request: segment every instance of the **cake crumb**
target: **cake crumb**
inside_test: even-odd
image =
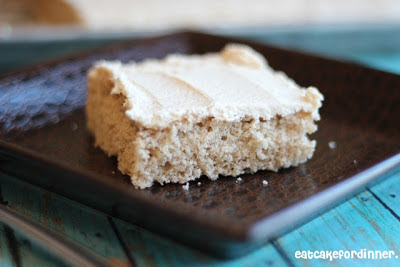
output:
[[[181,187],[183,188],[183,189],[187,191],[189,190],[189,183],[187,183]]]
[[[197,185],[200,186],[201,184],[201,182],[198,182]]]
[[[236,183],[240,184],[241,182],[242,184],[243,179],[240,177],[239,176],[236,180]]]
[[[264,186],[268,185],[268,181],[264,180],[262,181],[263,185],[266,185]]]
[[[331,150],[335,149],[337,147],[337,143],[334,141],[330,141],[328,144]]]

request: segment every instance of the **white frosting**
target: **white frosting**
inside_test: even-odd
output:
[[[230,121],[240,120],[245,117],[252,117],[269,119],[277,115],[285,116],[299,111],[310,112],[315,119],[319,119],[318,109],[321,105],[323,97],[316,88],[310,87],[306,89],[300,87],[281,72],[276,72],[269,67],[263,57],[249,47],[242,45],[232,44],[227,46],[219,53],[187,56],[183,55],[171,55],[162,60],[148,60],[141,63],[122,64],[121,62],[110,62],[104,61],[96,63],[96,68],[104,68],[112,72],[115,85],[111,94],[122,94],[126,96],[125,106],[127,116],[145,127],[154,128],[163,128],[178,120],[184,120],[190,123],[196,123],[207,117],[213,117],[219,120]]]

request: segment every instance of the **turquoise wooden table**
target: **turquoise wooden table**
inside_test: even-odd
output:
[[[106,258],[111,265],[120,266],[308,266],[400,266],[400,173],[395,173],[382,182],[366,190],[304,225],[269,242],[261,248],[242,258],[231,260],[216,259],[135,226],[110,217],[54,194],[21,181],[0,171],[0,200],[2,204],[72,239]],[[330,57],[360,62],[369,66],[400,74],[400,26],[375,29],[314,29],[258,31],[235,33],[237,35],[283,46],[312,52]],[[22,44],[10,42],[0,44],[0,69],[3,71],[57,56],[102,45],[111,40],[88,40],[77,42],[57,42]],[[0,266],[63,266],[67,264],[49,253],[47,249],[36,244],[10,226],[0,225]],[[399,258],[377,260],[373,259],[305,259],[296,257],[296,251],[345,251],[362,249],[377,251],[393,251]],[[13,60],[9,55],[15,50],[20,50]]]

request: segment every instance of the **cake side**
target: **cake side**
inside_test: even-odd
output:
[[[315,126],[311,117],[300,113],[282,118],[278,116],[267,121],[259,118],[248,118],[235,122],[229,122],[219,121],[212,118],[205,119],[199,123],[192,125],[179,122],[166,129],[159,131],[150,129],[139,131],[137,138],[133,141],[134,145],[131,149],[127,149],[119,156],[119,166],[121,171],[131,176],[133,185],[143,188],[152,185],[155,180],[162,184],[171,182],[185,183],[205,175],[214,181],[219,175],[228,176],[237,176],[244,173],[253,173],[259,170],[270,170],[275,171],[283,167],[296,166],[311,158],[317,142],[308,140],[305,133],[315,131]],[[130,161],[136,155],[140,155],[134,168]]]

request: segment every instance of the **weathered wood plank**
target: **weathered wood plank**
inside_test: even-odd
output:
[[[383,202],[383,203],[400,217],[400,171],[389,178],[369,189]]]
[[[29,267],[33,266],[48,267],[63,267],[67,265],[52,255],[51,255],[44,249],[36,245],[27,239],[21,234],[17,232],[14,232],[15,236],[15,241],[18,247],[18,251],[20,258],[20,265],[24,267],[24,266]]]
[[[0,266],[4,267],[19,266],[30,266],[53,267],[59,266],[61,267],[66,265],[51,255],[41,248],[32,244],[29,240],[25,239],[23,236],[16,232],[10,227],[4,225],[0,225]]]
[[[8,206],[37,221],[43,225],[61,233],[102,255],[107,258],[116,265],[128,265],[128,259],[114,231],[108,221],[106,216],[102,214],[68,200],[42,189],[35,187],[4,174],[0,173],[1,176],[0,183],[4,200],[8,202]]]
[[[269,244],[256,251],[249,254],[242,258],[231,260],[221,260],[206,255],[200,252],[177,243],[171,240],[164,238],[138,227],[126,223],[119,220],[115,220],[116,225],[128,248],[135,262],[139,266],[226,266],[288,266],[284,260],[273,246]]]
[[[378,264],[381,266],[398,266],[400,259],[383,260],[337,259],[332,261],[320,259],[305,260],[295,258],[296,251],[311,250],[309,251],[331,250],[359,250],[363,249],[374,250],[393,250],[400,258],[400,223],[388,210],[384,209],[380,202],[370,193],[366,191],[288,234],[278,239],[278,242],[293,263],[298,266],[332,266],[340,264],[347,266],[375,266]]]
[[[11,263],[15,262],[13,258],[11,251],[9,247],[8,240],[4,225],[0,224],[0,266],[8,267],[14,266],[16,266]]]

